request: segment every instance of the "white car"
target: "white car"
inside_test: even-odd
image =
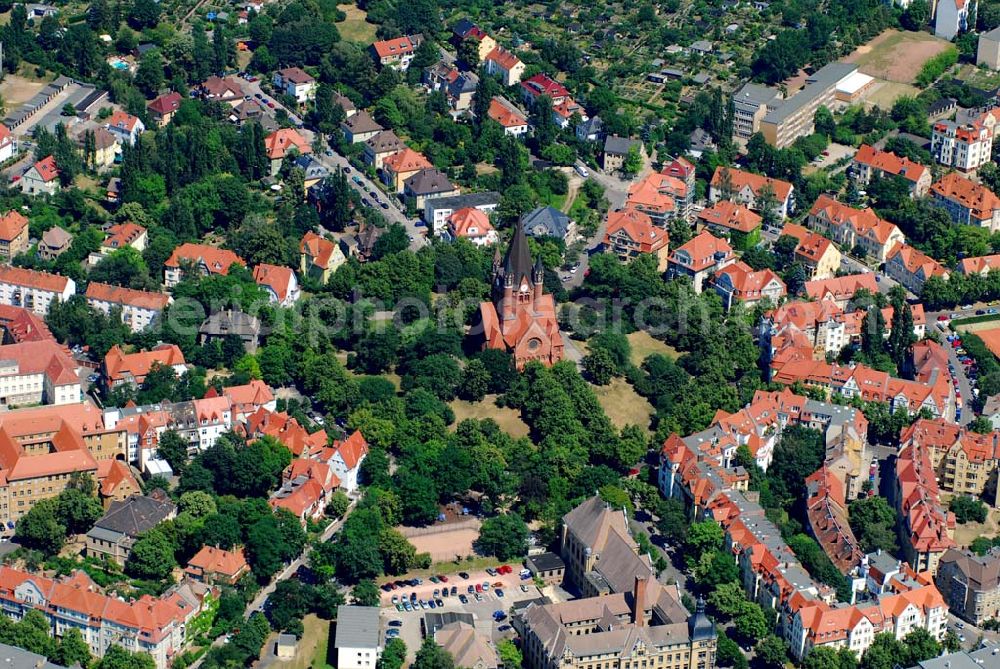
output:
[[[589,172],[584,166],[580,165],[576,165],[575,170],[579,176],[585,178],[589,177]]]

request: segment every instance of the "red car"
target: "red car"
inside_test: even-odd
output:
[[[441,582],[446,583],[448,582],[448,577],[444,575],[439,575],[438,577]]]
[[[937,321],[943,322],[944,321],[948,321],[949,319],[947,315],[940,315],[937,319]]]
[[[512,568],[507,565],[503,565],[497,568],[497,572],[502,575],[508,574],[512,572]]]

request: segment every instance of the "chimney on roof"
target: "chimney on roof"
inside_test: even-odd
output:
[[[647,582],[647,577],[643,577],[636,575],[633,595],[632,618],[632,622],[638,627],[644,626],[644,619],[645,597]]]

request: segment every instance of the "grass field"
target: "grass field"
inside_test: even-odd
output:
[[[1000,72],[996,72],[985,68],[980,68],[970,64],[964,64],[961,68],[957,77],[965,83],[971,86],[982,89],[987,90],[1000,86]]]
[[[529,428],[520,418],[519,412],[513,409],[497,407],[495,403],[496,395],[487,395],[482,402],[474,403],[462,400],[454,400],[449,405],[455,413],[456,418],[455,425],[466,419],[479,419],[492,418],[506,432],[515,437],[528,436]]]
[[[915,97],[920,93],[920,89],[915,86],[909,84],[885,81],[877,83],[871,93],[865,96],[864,101],[872,106],[877,106],[883,109],[887,109],[891,108],[897,99],[904,96]]]
[[[366,21],[367,13],[353,4],[338,5],[338,9],[346,13],[346,19],[342,22],[336,24],[342,38],[346,41],[350,41],[369,44],[375,41],[376,27]]]
[[[285,661],[277,660],[269,666],[279,669],[332,669],[332,658],[328,658],[330,630],[330,621],[319,618],[313,614],[309,614],[303,619],[304,633],[297,646],[295,658]],[[268,642],[274,644],[273,636]]]
[[[653,412],[653,407],[646,399],[638,395],[634,390],[624,379],[615,377],[607,386],[593,386],[594,392],[609,418],[616,427],[621,428],[628,424],[637,425],[644,429],[648,430]]]
[[[631,360],[634,365],[639,366],[647,356],[654,354],[660,354],[675,360],[681,355],[677,350],[661,341],[654,338],[645,331],[639,331],[626,336],[632,348],[631,355]]]
[[[858,65],[861,72],[882,80],[899,83],[912,84],[925,62],[945,49],[950,42],[923,32],[907,32],[896,30],[887,30],[866,44],[859,47],[844,60]]]

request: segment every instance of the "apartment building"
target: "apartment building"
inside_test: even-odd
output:
[[[900,437],[900,445],[915,445],[926,451],[941,490],[957,495],[970,495],[976,497],[985,497],[992,506],[1000,502],[993,483],[1000,465],[1000,431],[996,431],[986,434],[979,434],[945,421],[921,419],[905,430]]]
[[[519,84],[524,73],[526,66],[516,55],[500,46],[496,46],[493,50],[489,52],[484,60],[484,65],[488,74],[500,77],[504,86],[509,87]]]
[[[885,271],[888,276],[905,287],[914,294],[918,295],[922,292],[924,283],[933,276],[947,280],[949,273],[940,263],[914,248],[904,243],[898,243],[887,255],[885,266]]]
[[[821,105],[831,109],[835,108],[838,85],[857,71],[857,65],[848,63],[834,62],[826,65],[808,77],[804,88],[767,112],[759,122],[759,128],[768,144],[780,148],[789,147],[797,138],[811,135],[814,131],[814,116]]]
[[[782,220],[794,212],[793,186],[788,182],[733,168],[721,167],[716,168],[710,183],[709,202],[713,204],[721,200],[730,200],[740,203],[757,212],[762,213],[759,201],[766,192],[774,198],[774,214]]]
[[[141,332],[159,321],[163,311],[172,301],[168,295],[120,287],[101,283],[93,282],[88,285],[85,295],[89,305],[107,315],[114,309],[120,309],[122,322],[129,326],[131,332]]]
[[[375,669],[383,648],[383,638],[378,607],[352,606],[342,605],[338,607],[336,631],[334,642],[337,658],[336,666],[340,669]]]
[[[390,67],[403,71],[407,70],[421,41],[421,35],[413,35],[411,36],[404,36],[388,40],[379,41],[372,44],[372,51],[376,60],[381,67]]]
[[[651,217],[656,225],[666,227],[669,221],[675,218],[687,221],[691,219],[694,190],[694,186],[678,176],[667,173],[669,169],[665,168],[659,172],[652,173],[630,186],[626,199],[625,206],[645,213]]]
[[[494,96],[491,101],[487,116],[500,124],[504,131],[505,135],[519,137],[527,134],[529,126],[527,116],[509,101],[500,96]]]
[[[17,211],[11,210],[0,216],[0,260],[9,261],[28,248],[28,219]]]
[[[983,256],[969,257],[961,259],[956,266],[956,271],[967,276],[976,275],[985,276],[996,269],[1000,269],[1000,255]]]
[[[945,209],[954,222],[964,225],[972,225],[985,228],[993,232],[1000,230],[1000,198],[987,188],[955,173],[949,173],[931,186],[932,203]]]
[[[683,276],[689,277],[696,292],[701,294],[707,280],[717,271],[737,261],[732,248],[726,240],[713,236],[709,231],[704,231],[676,249],[670,254],[668,261],[668,278]]]
[[[967,550],[953,549],[946,551],[939,561],[936,582],[952,613],[978,627],[982,627],[986,621],[1000,619],[1000,552],[994,550],[983,556],[977,555]]]
[[[831,279],[807,281],[804,286],[807,297],[814,301],[833,301],[840,309],[845,309],[858,291],[863,289],[873,293],[877,292],[878,288],[874,273],[867,272],[862,274],[857,274],[831,278]]]
[[[742,251],[754,247],[760,242],[762,218],[742,205],[725,200],[721,200],[711,206],[702,210],[697,217],[698,223],[714,234],[728,238],[732,243],[734,247]]]
[[[337,269],[347,261],[338,244],[311,231],[307,231],[300,242],[300,272],[324,285]]]
[[[990,110],[964,122],[943,120],[934,123],[932,130],[931,153],[937,162],[965,173],[973,172],[991,160],[996,121],[1000,118],[1000,110]]]
[[[761,130],[761,123],[770,111],[777,109],[785,101],[779,89],[748,83],[736,91],[732,98],[734,116],[733,121],[733,136],[746,142],[755,134]]]
[[[4,265],[0,269],[0,304],[25,308],[43,316],[48,314],[49,308],[53,301],[62,302],[68,300],[76,291],[75,281],[70,278],[44,272]]]
[[[847,251],[860,248],[866,256],[872,257],[881,263],[885,261],[890,250],[898,243],[905,243],[906,237],[897,226],[882,219],[870,208],[857,209],[841,203],[824,193],[818,198],[807,217],[807,226],[831,238]]]
[[[174,249],[171,255],[164,264],[164,284],[168,289],[176,286],[182,279],[187,267],[203,276],[215,275],[227,275],[232,265],[246,266],[245,261],[230,250],[221,249],[203,244],[185,243]]]
[[[754,270],[740,260],[716,271],[713,283],[716,292],[721,298],[726,309],[731,309],[735,302],[742,303],[750,309],[764,300],[769,300],[771,304],[777,304],[787,293],[787,287],[778,275],[770,269]]]
[[[842,258],[841,254],[831,240],[804,227],[796,224],[788,223],[782,228],[782,235],[788,235],[799,240],[794,252],[795,257],[808,271],[810,280],[833,278],[840,269]]]
[[[84,396],[78,366],[67,350],[53,339],[0,345],[0,405],[6,406],[40,404],[60,405],[79,403]]]
[[[295,99],[298,104],[304,104],[315,98],[317,83],[313,77],[298,67],[289,67],[277,71],[273,76],[272,83],[282,93]]]
[[[105,513],[86,534],[86,548],[88,557],[109,561],[123,567],[131,554],[131,550],[140,536],[165,521],[176,517],[177,507],[162,490],[155,490],[148,496],[137,494],[125,500],[112,502]]]
[[[854,179],[861,185],[867,185],[873,178],[880,179],[888,175],[901,177],[907,183],[911,197],[922,197],[929,192],[932,181],[931,171],[926,167],[907,158],[898,156],[894,153],[875,149],[867,144],[862,144],[854,156],[850,172]]]
[[[616,255],[624,262],[628,262],[644,254],[653,255],[657,260],[657,270],[662,272],[667,269],[668,249],[668,235],[665,229],[656,227],[649,216],[633,208],[610,212],[607,219],[607,228],[603,243],[606,250]]]
[[[127,600],[103,594],[100,588],[82,571],[75,571],[69,576],[55,579],[4,566],[0,570],[0,610],[10,618],[21,619],[30,610],[40,611],[50,624],[52,636],[61,636],[71,629],[79,629],[93,656],[102,657],[113,644],[134,652],[143,652],[152,656],[156,669],[166,669],[175,657],[181,653],[194,635],[187,636],[192,624],[219,594],[200,584],[184,581],[170,588],[159,599],[146,594],[135,600]]]
[[[954,539],[956,521],[954,514],[946,509],[940,500],[938,483],[927,449],[917,441],[902,440],[896,463],[895,504],[902,518],[901,534],[903,551],[907,559],[918,572],[928,571],[936,575],[939,562],[944,553],[957,546]]]
[[[155,364],[171,368],[178,376],[183,375],[187,369],[183,354],[176,345],[168,344],[161,344],[148,351],[140,351],[128,354],[124,353],[120,347],[116,345],[111,348],[106,355],[102,367],[103,380],[109,390],[127,384],[138,387],[142,385],[146,376]]]

